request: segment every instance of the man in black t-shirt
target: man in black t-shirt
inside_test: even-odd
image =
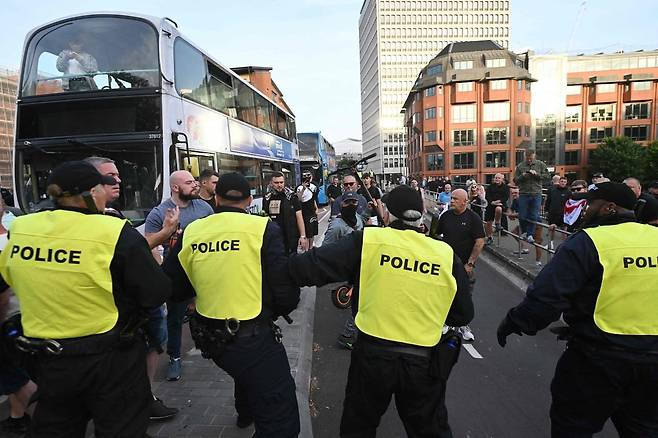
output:
[[[378,189],[372,185],[372,177],[369,173],[365,173],[362,177],[362,181],[364,186],[359,189],[357,193],[365,197],[368,202],[368,207],[367,214],[371,217],[379,215],[379,218],[383,218],[383,206],[381,201],[381,197],[380,193]],[[370,196],[368,197],[366,193],[366,189]],[[370,201],[370,197],[371,197],[373,201]]]
[[[283,172],[273,172],[270,183],[271,189],[264,198],[263,209],[272,220],[278,224],[282,231],[284,236],[284,244],[288,254],[296,252],[298,246],[305,250],[307,249],[307,242],[301,204],[295,192],[285,186],[285,178]]]
[[[329,198],[329,202],[330,206],[333,205],[334,201],[340,196],[341,196],[342,192],[341,188],[339,184],[339,176],[333,176],[331,184],[327,186],[326,191],[327,197]]]
[[[464,264],[465,269],[472,283],[474,282],[474,270],[475,264],[484,245],[485,233],[481,217],[467,207],[468,203],[468,196],[466,191],[462,189],[456,189],[451,193],[450,209],[441,215],[436,232],[430,237],[439,238],[442,234],[442,240],[449,245]],[[469,341],[474,340],[474,336],[469,326],[463,326],[458,329],[464,340]]]

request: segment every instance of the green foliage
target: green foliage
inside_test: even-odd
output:
[[[640,145],[634,142],[627,137],[606,138],[596,150],[592,151],[591,162],[591,173],[601,172],[612,181],[620,182],[627,177],[632,176],[644,181],[647,176],[648,166],[648,148]]]
[[[658,180],[658,141],[655,141],[648,145],[646,152],[647,157],[646,161],[645,174],[646,182]]]

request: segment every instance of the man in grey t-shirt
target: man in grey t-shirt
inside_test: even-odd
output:
[[[166,257],[168,251],[175,243],[182,230],[190,223],[197,219],[213,214],[213,210],[207,202],[198,198],[200,186],[189,171],[180,170],[172,173],[170,177],[171,198],[164,201],[147,215],[145,226],[145,237],[152,249],[160,245],[164,247],[163,257]],[[181,379],[181,346],[183,318],[189,303],[181,303],[167,302],[167,316],[166,331],[163,325],[163,313],[161,309],[158,315],[151,315],[152,323],[155,327],[150,327],[149,331],[162,343],[167,338],[167,352],[170,358],[167,374],[167,380],[173,381]],[[150,345],[156,349],[147,354],[147,370],[152,381],[157,366],[159,345]]]

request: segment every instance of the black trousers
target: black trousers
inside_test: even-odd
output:
[[[150,386],[146,371],[145,352],[143,342],[135,342],[132,346],[124,350],[111,350],[105,353],[85,356],[42,357],[38,361],[38,400],[32,422],[31,438],[84,438],[88,420],[94,420],[96,438],[144,438],[148,426],[151,395]]]
[[[412,438],[451,438],[452,434],[448,422],[448,417],[445,401],[446,382],[440,379],[431,378],[429,374],[430,359],[418,356],[368,349],[366,342],[357,342],[351,358],[339,435],[344,438],[366,438],[375,437],[381,417],[387,409],[394,394],[397,409],[408,436]]]
[[[658,437],[658,361],[652,363],[647,360],[643,363],[604,353],[583,352],[576,347],[569,347],[558,361],[554,378],[551,385],[552,399],[551,412],[552,438],[582,438],[589,437],[602,430],[604,423],[610,418],[622,438],[649,438]]]
[[[237,337],[228,345],[220,357],[213,358],[216,364],[225,371],[235,380],[236,390],[236,409],[240,415],[253,415],[256,433],[255,438],[289,438],[298,437],[300,430],[300,422],[294,382],[291,374],[287,356],[283,345],[275,341],[270,327],[263,327],[251,337]]]

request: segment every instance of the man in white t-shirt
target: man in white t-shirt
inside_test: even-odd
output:
[[[316,198],[317,200],[318,189],[316,185],[312,183],[312,175],[309,171],[302,174],[302,184],[297,187],[296,193],[301,203],[303,220],[304,218],[305,231],[307,239],[307,248],[310,249],[313,247],[313,241],[314,237],[318,232],[318,223],[317,214],[318,208]]]

